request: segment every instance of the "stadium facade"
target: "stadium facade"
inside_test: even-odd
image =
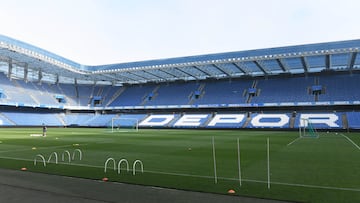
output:
[[[42,49],[8,37],[0,35],[0,125],[5,126],[37,126],[45,123],[50,126],[77,126],[100,127],[108,126],[114,118],[121,118],[122,122],[133,119],[138,121],[140,127],[201,128],[271,128],[298,129],[301,119],[310,119],[317,129],[360,129],[360,95],[357,87],[360,80],[360,58],[358,54],[360,47],[360,40],[354,40],[293,46],[184,57],[96,66],[85,66]],[[23,120],[24,116],[31,119]]]

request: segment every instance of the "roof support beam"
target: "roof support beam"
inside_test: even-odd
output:
[[[242,69],[238,63],[232,63],[239,71],[245,74],[247,74],[247,73],[243,68]]]
[[[175,69],[187,75],[196,79],[196,80],[200,80],[199,79],[198,77],[194,75],[184,71],[184,70],[181,69],[176,67]]]
[[[215,77],[208,72],[195,65],[194,67],[193,65],[193,67],[206,75],[210,77]]]
[[[143,76],[135,73],[133,72],[129,72],[131,71],[127,72],[128,74],[136,76],[143,79],[147,81],[150,79],[148,78]]]
[[[249,73],[248,69],[244,63],[237,62],[239,63],[233,63],[233,65],[239,69],[239,71],[247,75],[249,75]]]
[[[166,80],[166,78],[161,77],[152,73],[148,71],[143,70],[143,72],[147,73],[148,74],[153,76],[162,80]]]
[[[228,73],[225,69],[224,71],[224,67],[223,69],[219,64],[211,64],[223,73],[229,77],[232,77],[230,73]]]
[[[115,76],[107,74],[102,74],[103,77],[104,75],[104,77],[112,79],[112,81],[119,81],[119,78],[117,77],[120,77],[122,81],[120,82],[125,82],[130,80],[134,80],[133,79],[122,75],[123,74],[119,75],[115,74]]]
[[[279,58],[280,59],[276,59],[276,61],[280,67],[284,72],[289,72],[289,69],[287,65],[283,59]]]
[[[267,72],[265,67],[263,63],[260,61],[254,60],[256,61],[253,61],[260,70],[266,75],[268,75],[268,72]]]
[[[120,74],[115,76],[118,76],[122,78],[125,78],[125,81],[133,81],[137,79],[134,79],[134,78],[127,75],[123,75],[125,74],[123,73]],[[108,74],[107,76],[109,76]]]
[[[163,69],[158,69],[158,70],[171,76],[172,77],[178,78],[178,76],[174,75],[174,74],[167,71]]]
[[[352,71],[356,60],[357,54],[359,52],[351,52],[349,56],[348,66],[347,68],[351,71]]]
[[[307,73],[309,72],[309,64],[306,57],[304,56],[301,57],[301,62],[303,66],[304,72]]]
[[[330,70],[331,66],[332,66],[331,61],[331,55],[325,55],[325,66],[326,70]]]

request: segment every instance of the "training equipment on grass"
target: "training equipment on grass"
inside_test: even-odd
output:
[[[125,160],[123,157],[118,163],[118,174],[122,173],[121,172],[121,164],[124,162],[126,165],[126,169],[128,173],[130,171],[129,167],[129,163],[126,158]],[[116,170],[116,163],[115,159],[110,157],[105,161],[104,168],[104,173],[108,172],[107,171],[107,167],[109,162],[112,161],[113,165],[113,168],[115,172]],[[142,173],[144,172],[144,168],[143,164],[141,160],[135,160],[133,164],[133,175],[137,174],[136,173],[136,165],[139,164]]]
[[[215,148],[215,144],[214,137],[212,137],[212,146],[213,156],[214,172],[214,180],[216,185],[217,183],[217,172],[216,168],[217,170],[216,159]]]
[[[72,155],[72,160],[75,160],[75,155],[77,151],[79,155],[79,160],[82,160],[82,151],[79,149],[75,149]]]
[[[267,186],[269,190],[270,188],[270,142],[268,137],[267,139]]]
[[[44,167],[46,167],[46,162],[44,156],[40,154],[37,154],[35,157],[34,162],[34,166],[36,166],[37,162],[37,157],[39,157],[43,163]]]
[[[40,134],[30,134],[30,136],[35,137],[42,137],[44,135]]]
[[[121,159],[118,163],[118,174],[120,174],[121,170],[121,163],[124,162],[126,163],[126,168],[128,173],[129,171],[129,164],[127,160],[125,159]]]
[[[72,155],[72,160],[70,154],[71,153],[67,150],[65,150],[62,154],[62,161],[65,161],[65,155],[67,155],[69,164],[73,159],[74,161],[76,152],[78,152],[79,156],[79,160],[82,160],[82,151],[79,149],[75,149]],[[55,162],[55,164],[58,164],[58,153],[56,152],[52,152],[49,157],[47,163],[50,163],[51,160],[54,156]],[[44,164],[45,167],[46,165],[45,157],[43,155],[39,154],[35,157],[34,161],[34,165],[36,165],[37,161],[37,157],[41,158]]]
[[[108,158],[105,162],[104,169],[104,173],[108,172],[107,171],[107,166],[109,161],[112,161],[113,163],[114,172],[116,169],[116,162],[114,158]]]
[[[241,167],[241,161],[240,146],[240,142],[238,137],[237,139],[237,148],[238,154],[237,152],[238,157],[237,155],[238,159],[238,169],[239,183],[240,188],[242,186],[242,182]]]
[[[62,154],[62,161],[66,160],[65,159],[65,154],[69,155],[68,156],[68,162],[70,163],[71,162],[71,158],[70,153],[68,150],[65,150]]]
[[[123,118],[113,117],[111,123],[111,132],[125,132],[134,131],[138,131],[138,119],[130,118]]]
[[[50,157],[49,155],[48,163],[50,163],[50,161],[53,155],[54,155],[55,159],[55,163],[58,164],[58,154],[56,152],[52,152],[54,153],[51,153]]]
[[[105,177],[101,179],[103,180],[101,181],[107,182],[109,179],[107,177]]]
[[[133,164],[133,175],[135,175],[136,170],[135,170],[137,162],[138,164],[139,162],[141,169],[142,174],[143,172],[143,163],[139,160],[135,160]]]
[[[302,138],[318,138],[319,136],[311,121],[311,119],[302,119],[300,120],[299,131],[299,136]]]

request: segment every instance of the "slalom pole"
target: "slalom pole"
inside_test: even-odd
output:
[[[216,161],[215,148],[214,137],[213,135],[212,140],[213,155],[214,169],[214,179],[216,185],[217,183],[217,176],[216,165]]]
[[[269,138],[267,138],[267,179],[268,177],[267,186],[269,190],[270,188],[270,152],[269,148],[270,150],[269,143]]]
[[[237,138],[237,142],[238,156],[238,167],[239,183],[240,188],[242,185],[241,168],[241,164],[240,153],[240,147],[239,138]]]

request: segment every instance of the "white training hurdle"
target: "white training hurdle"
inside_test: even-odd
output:
[[[116,162],[114,158],[108,158],[105,162],[104,169],[104,173],[106,173],[107,169],[108,162],[111,161],[113,162],[114,170],[115,172],[116,168]]]
[[[36,166],[37,162],[37,157],[40,157],[43,162],[44,167],[46,167],[46,162],[44,156],[40,154],[37,154],[35,157],[34,162],[34,166]]]
[[[124,162],[126,163],[126,168],[128,173],[129,171],[129,164],[127,160],[125,159],[121,159],[118,164],[118,174],[120,174],[121,170],[121,163]]]
[[[65,161],[65,155],[67,155],[68,161],[70,164],[71,160],[74,160],[75,158],[76,152],[78,152],[79,156],[79,160],[82,160],[83,156],[83,154],[81,150],[79,149],[75,149],[72,154],[72,156],[71,156],[69,151],[67,150],[65,150],[62,154],[62,161]],[[46,167],[46,162],[45,157],[41,154],[37,154],[34,159],[34,165],[38,164],[37,163],[37,159],[40,158],[43,163],[44,167]],[[58,164],[58,153],[56,152],[52,152],[49,157],[47,161],[47,163],[50,163],[51,160],[54,156],[55,162],[55,164]]]
[[[66,160],[65,159],[65,154],[69,155],[68,156],[68,161],[70,164],[71,160],[71,156],[69,151],[67,150],[65,150],[62,154],[62,161]]]
[[[130,170],[129,168],[129,164],[128,160],[123,158],[119,161],[117,166],[118,172],[119,175],[121,172],[121,164],[124,163],[126,164],[126,169],[128,173]],[[104,168],[104,173],[108,172],[107,171],[108,164],[111,160],[113,164],[113,168],[115,172],[116,170],[116,160],[114,158],[110,157],[105,161]],[[133,166],[132,171],[134,176],[136,173],[136,165],[139,164],[142,173],[144,172],[144,168],[143,164],[141,160],[136,160],[133,162]]]
[[[49,164],[53,155],[54,155],[55,159],[55,163],[58,164],[58,154],[55,152],[53,152],[49,157],[48,162]]]
[[[138,164],[139,162],[141,169],[142,174],[143,172],[143,165],[142,161],[138,160],[135,160],[133,164],[133,175],[135,175],[136,170],[135,170],[137,162]]]
[[[79,160],[82,160],[82,151],[79,149],[75,149],[72,155],[72,160],[75,160],[75,155],[77,151],[79,155]]]

